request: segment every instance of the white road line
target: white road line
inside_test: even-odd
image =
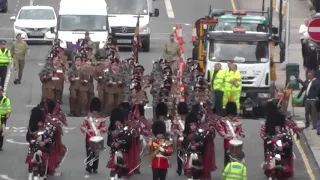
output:
[[[171,2],[170,0],[164,0],[167,13],[169,18],[174,18],[174,14]]]
[[[14,180],[16,179],[12,179],[7,175],[1,174],[0,176],[2,179],[9,180]]]

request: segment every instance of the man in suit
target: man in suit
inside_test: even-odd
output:
[[[305,123],[307,129],[310,125],[310,118],[309,118],[311,115],[311,120],[313,127],[313,129],[316,129],[317,126],[317,122],[319,118],[319,115],[316,106],[316,102],[319,97],[320,86],[318,80],[316,79],[314,71],[309,71],[307,74],[307,78],[309,78],[305,81],[300,80],[302,79],[297,78],[298,82],[303,86],[298,96],[299,99],[304,91],[306,92],[305,95],[304,103],[305,109],[305,117],[306,121]]]

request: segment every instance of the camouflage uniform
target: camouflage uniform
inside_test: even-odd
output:
[[[178,69],[178,63],[181,55],[180,52],[179,44],[175,42],[170,42],[166,44],[165,43],[164,52],[164,57],[169,61],[170,65],[171,68],[174,74],[176,74]]]
[[[13,60],[16,74],[15,77],[16,83],[21,83],[21,79],[22,77],[23,71],[25,64],[25,57],[27,54],[29,50],[29,48],[26,42],[22,40],[21,41],[17,40],[13,42],[11,50]]]
[[[74,66],[71,67],[68,72],[68,77],[70,84],[69,90],[70,92],[69,102],[70,108],[70,115],[73,116],[79,116],[80,114],[80,108],[79,104],[81,103],[80,100],[80,78],[80,74],[81,66],[78,67],[74,65]]]

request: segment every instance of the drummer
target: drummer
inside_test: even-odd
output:
[[[81,126],[80,128],[82,132],[86,134],[85,138],[86,144],[85,143],[86,148],[86,152],[87,156],[86,161],[86,171],[91,174],[92,173],[97,173],[98,166],[99,162],[99,157],[97,156],[95,151],[92,151],[90,143],[93,143],[91,138],[95,136],[100,136],[101,138],[101,133],[103,133],[107,132],[107,127],[105,123],[105,119],[102,117],[98,115],[101,111],[101,101],[97,98],[96,97],[91,100],[90,107],[90,112],[87,117],[85,117],[84,121]],[[96,126],[93,129],[92,126]],[[96,133],[94,129],[96,129]],[[89,163],[92,162],[93,160],[93,163]]]
[[[230,162],[229,149],[229,144],[230,140],[235,139],[236,139],[239,137],[245,137],[245,133],[243,131],[242,126],[242,122],[240,122],[237,116],[237,107],[235,102],[228,102],[226,106],[226,111],[227,115],[218,120],[217,126],[219,126],[220,127],[216,129],[219,129],[218,133],[224,138],[224,166],[226,167],[229,162]],[[228,120],[229,121],[233,129],[234,130],[229,129],[229,127],[227,124]],[[233,137],[232,132],[233,130],[237,137]]]

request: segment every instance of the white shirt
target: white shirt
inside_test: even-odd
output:
[[[300,39],[305,39],[309,38],[308,29],[308,27],[304,24],[303,23],[300,27],[299,31],[300,37]]]
[[[313,82],[315,79],[315,77],[312,81],[311,79],[311,82],[309,82],[306,93],[306,96],[308,96],[309,91]]]

